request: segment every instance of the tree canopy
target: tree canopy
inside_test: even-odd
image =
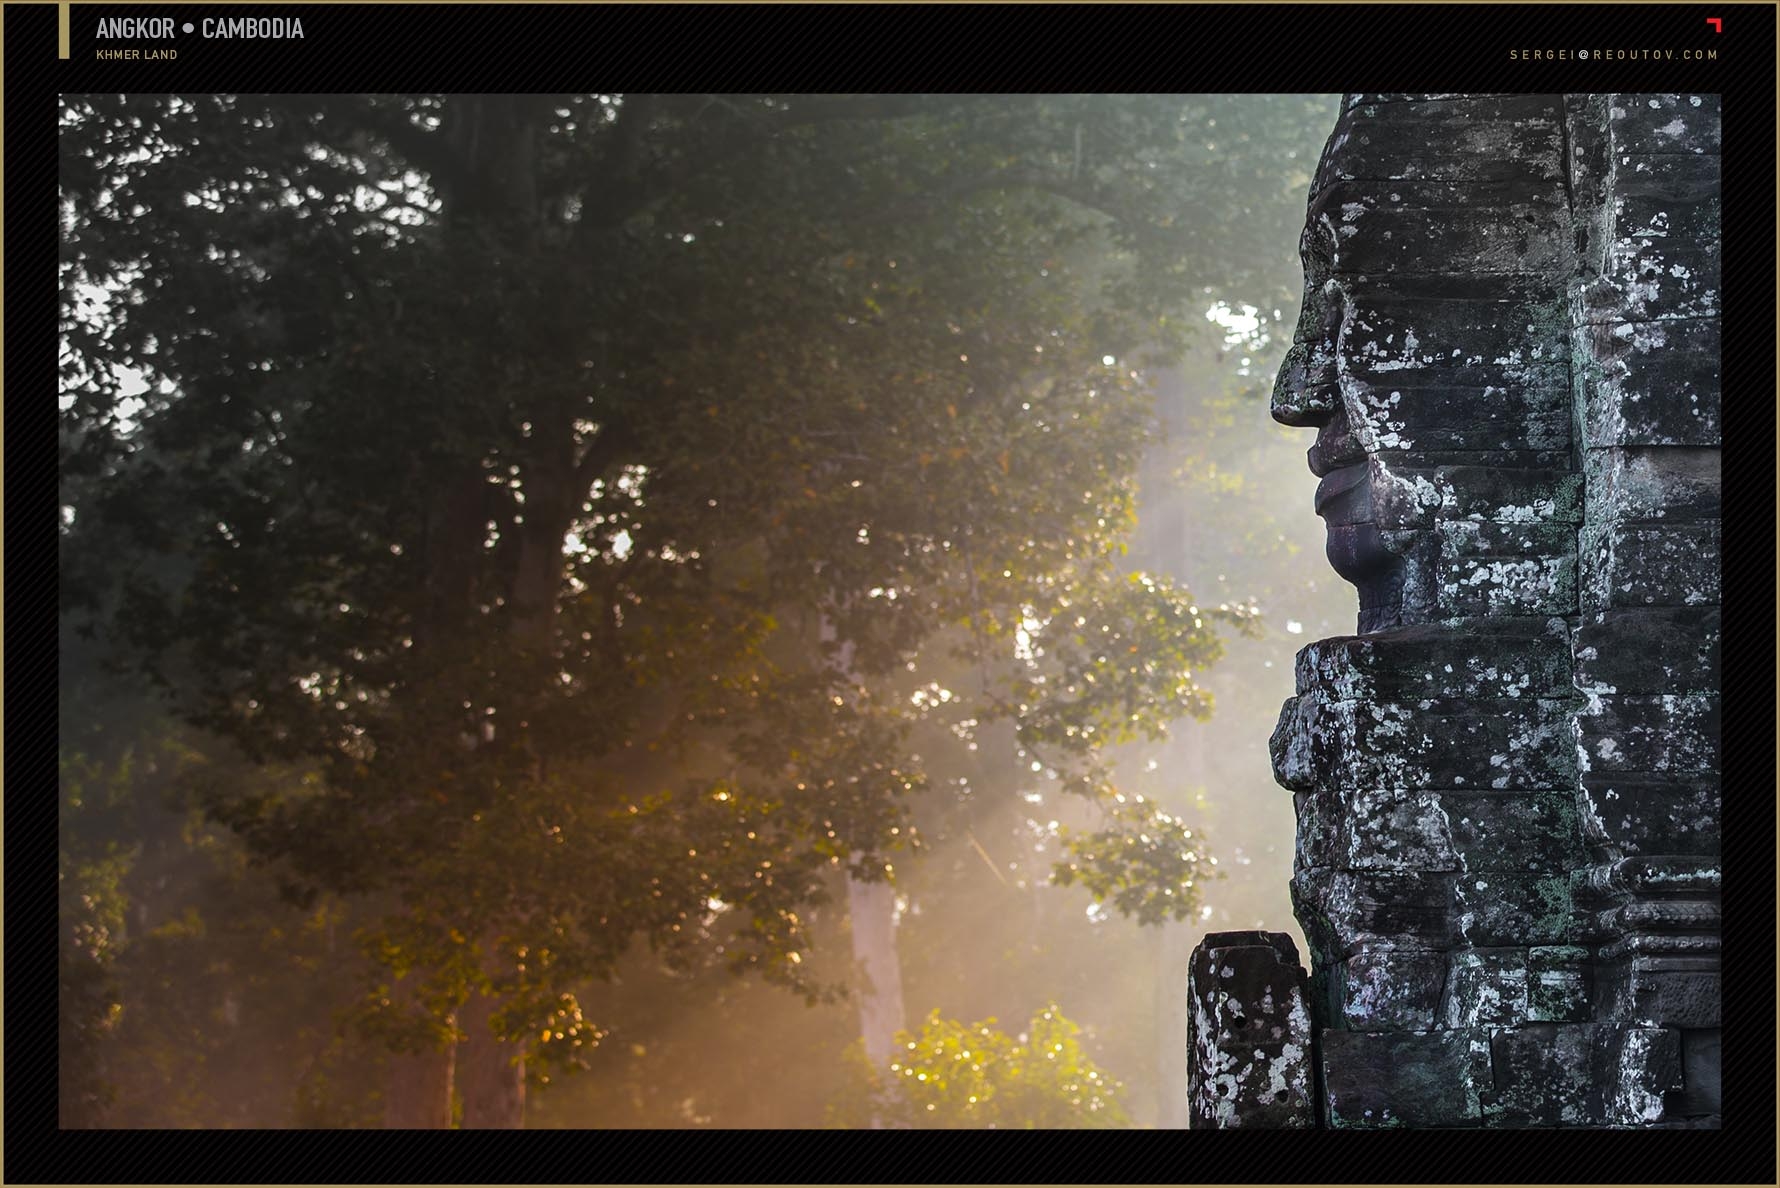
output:
[[[1212,294],[1280,300],[1252,262],[1295,202],[1305,165],[1285,152],[1324,111],[1312,98],[1092,96],[103,96],[65,97],[61,106],[63,590],[70,612],[98,616],[162,684],[181,715],[232,740],[252,759],[312,773],[280,784],[215,781],[206,802],[303,896],[348,893],[377,906],[361,936],[374,976],[363,1017],[404,1045],[436,1043],[455,1005],[479,990],[499,1004],[493,1028],[537,1057],[581,1061],[603,1033],[574,995],[641,941],[673,964],[728,963],[815,994],[804,913],[827,898],[835,871],[886,878],[922,836],[910,806],[934,775],[909,740],[935,727],[967,742],[995,722],[1010,724],[1019,757],[1102,808],[1105,826],[1074,837],[1058,872],[1141,919],[1187,914],[1202,844],[1164,811],[1112,785],[1107,748],[1210,709],[1197,676],[1254,614],[1127,568],[1136,466],[1152,425],[1144,367],[1179,350]]]

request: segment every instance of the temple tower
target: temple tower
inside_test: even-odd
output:
[[[1309,454],[1332,565],[1359,590],[1358,633],[1307,645],[1272,743],[1276,779],[1293,793],[1298,818],[1293,897],[1310,949],[1307,1033],[1278,1041],[1303,1044],[1317,1124],[1336,1126],[1715,1126],[1719,1109],[1719,103],[1710,95],[1379,95],[1348,95],[1314,180],[1303,241],[1307,297],[1272,403],[1276,420],[1318,430]],[[1259,1018],[1237,989],[1278,975],[1233,979],[1222,1013],[1201,1011],[1208,963],[1195,959],[1194,1017]],[[1194,1099],[1200,1125],[1303,1124],[1278,1109],[1220,1110]],[[1232,1037],[1195,1034],[1197,1052]]]

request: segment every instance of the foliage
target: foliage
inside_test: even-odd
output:
[[[1254,615],[1239,602],[1200,606],[1184,588],[1125,572],[1135,469],[1151,423],[1141,363],[1184,342],[1206,290],[1257,283],[1243,245],[1272,226],[1227,195],[1290,207],[1298,168],[1269,156],[1317,106],[1229,97],[586,96],[87,96],[62,103],[63,355],[64,590],[105,612],[191,720],[230,737],[252,760],[312,769],[306,782],[212,781],[206,803],[310,903],[344,894],[378,906],[360,934],[373,974],[363,1018],[402,1044],[437,1039],[445,1008],[476,988],[500,993],[504,1032],[577,1065],[604,1033],[574,997],[641,941],[672,966],[751,969],[817,997],[804,918],[841,867],[876,878],[921,837],[908,805],[932,779],[907,742],[923,722],[1013,723],[1025,752],[1110,815],[1071,856],[1087,887],[1145,918],[1188,913],[1197,842],[1174,821],[1117,799],[1104,750],[1210,706],[1195,676]],[[424,982],[420,1018],[408,1017],[389,987],[410,972]],[[934,679],[963,663],[976,678],[951,689]]]
[[[104,778],[71,779],[66,758],[63,765],[58,863],[58,1051],[63,1074],[59,1079],[59,1122],[66,1129],[98,1124],[115,1093],[106,1075],[105,1042],[116,1027],[123,1007],[114,975],[126,901],[120,886],[134,859],[130,849],[113,837],[80,837],[70,819],[86,812],[89,800],[95,800],[94,812],[103,812],[115,794]]]
[[[997,1029],[994,1017],[966,1025],[931,1011],[919,1032],[897,1032],[893,1058],[885,1069],[875,1068],[857,1047],[851,1055],[856,1078],[849,1092],[831,1109],[830,1124],[850,1129],[873,1125],[901,1128],[1115,1128],[1130,1124],[1120,1097],[1122,1085],[1089,1059],[1080,1041],[1081,1030],[1053,1004],[1034,1014],[1025,1031],[1016,1036]]]
[[[239,839],[203,818],[194,790],[201,780],[267,786],[289,775],[245,764],[220,743],[169,721],[124,683],[93,671],[91,650],[64,638],[59,843],[61,897],[59,1076],[62,1126],[182,1126],[361,1125],[375,1118],[378,1053],[338,1033],[335,1016],[349,1000],[349,922],[340,901],[327,897],[305,911],[284,902],[268,872],[251,865]]]

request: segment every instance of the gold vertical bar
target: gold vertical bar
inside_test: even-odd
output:
[[[58,58],[67,59],[71,57],[70,4],[69,0],[59,0],[58,7]]]

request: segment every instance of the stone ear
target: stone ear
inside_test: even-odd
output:
[[[1319,289],[1319,317],[1322,331],[1330,343],[1338,345],[1338,340],[1343,330],[1349,307],[1349,297],[1346,288],[1336,278],[1329,278]]]

